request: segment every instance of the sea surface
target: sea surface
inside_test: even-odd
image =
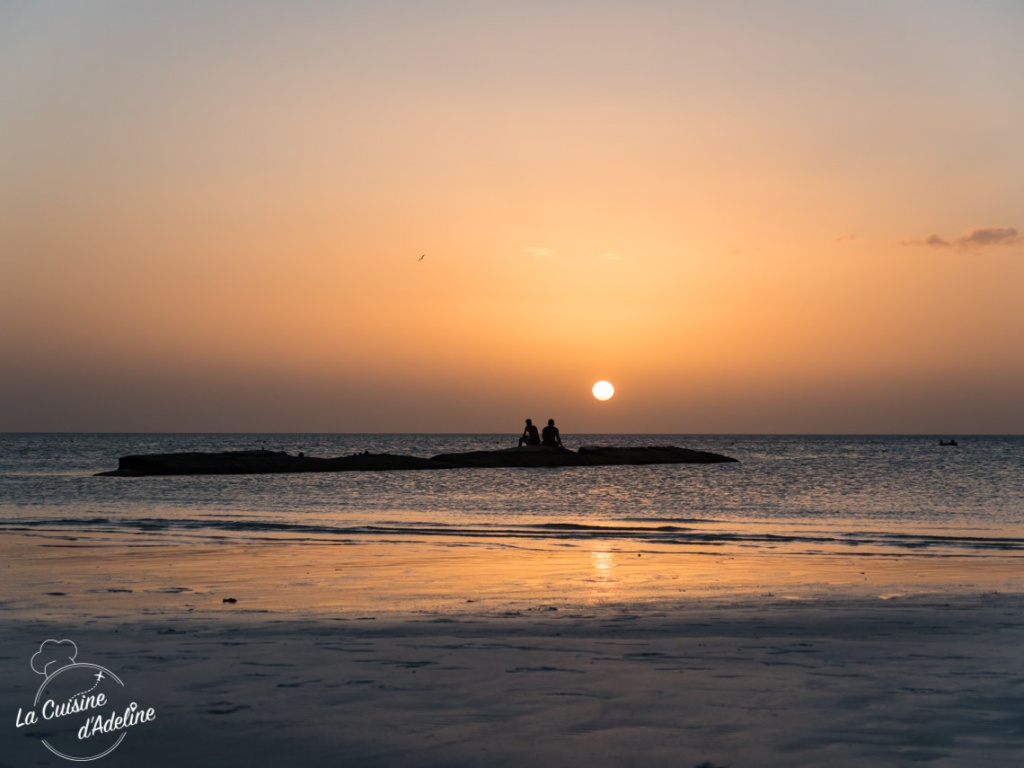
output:
[[[512,446],[516,434],[46,434],[0,434],[0,531],[117,544],[314,541],[320,543],[361,541],[420,542],[436,540],[440,546],[502,545],[527,548],[542,544],[671,549],[677,547],[787,548],[805,554],[846,552],[945,557],[1024,557],[1024,436],[957,436],[957,447],[940,447],[940,436],[566,435],[566,445],[671,445],[723,453],[739,462],[720,464],[217,476],[120,478],[94,476],[117,466],[118,456],[139,453],[268,449],[330,457],[365,451],[423,456]]]

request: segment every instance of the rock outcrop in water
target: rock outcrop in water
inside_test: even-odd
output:
[[[523,447],[489,451],[443,454],[428,458],[399,455],[362,453],[333,458],[310,457],[266,450],[233,451],[216,453],[180,453],[121,456],[117,470],[97,473],[101,476],[135,477],[159,475],[246,474],[406,470],[431,470],[469,468],[578,467],[594,466],[732,462],[737,460],[727,456],[671,446],[649,447],[582,447],[577,451],[543,447]]]

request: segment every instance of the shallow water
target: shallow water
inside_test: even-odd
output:
[[[114,468],[120,455],[151,452],[236,450],[263,447],[320,456],[338,456],[366,450],[424,456],[513,445],[511,435],[402,435],[0,434],[0,532],[18,530],[65,538],[128,544],[144,536],[147,543],[296,540],[326,542],[346,540],[431,541],[443,546],[505,542],[513,546],[552,543],[664,548],[704,546],[779,548],[809,554],[838,551],[1013,557],[1024,552],[1024,437],[960,437],[958,447],[940,447],[936,436],[772,436],[598,435],[568,436],[566,446],[670,444],[727,454],[740,460],[734,464],[525,469],[495,469],[272,475],[126,478],[95,477],[94,473]]]

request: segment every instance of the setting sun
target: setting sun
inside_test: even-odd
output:
[[[794,20],[769,3],[674,2],[606,3],[577,4],[445,3],[443,14],[422,3],[260,3],[161,3],[159,14],[122,0],[71,13],[30,2],[0,4],[0,360],[0,432],[501,433],[526,416],[555,416],[575,433],[1023,433],[1024,367],[1018,336],[1024,321],[1023,109],[1017,109],[1024,58],[1014,53],[1024,22],[1023,3],[872,3],[804,3]],[[627,394],[581,396],[599,373],[626,381]],[[920,19],[929,31],[909,38],[890,31],[916,28]]]
[[[602,401],[605,401],[611,398],[614,394],[614,386],[608,381],[603,380],[594,384],[592,391],[595,398]]]

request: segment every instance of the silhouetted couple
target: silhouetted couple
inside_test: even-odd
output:
[[[563,448],[559,432],[552,418],[548,420],[548,424],[539,436],[537,427],[533,424],[531,419],[526,419],[526,426],[522,435],[519,440],[519,447],[524,445],[531,446],[543,445],[542,446]]]

